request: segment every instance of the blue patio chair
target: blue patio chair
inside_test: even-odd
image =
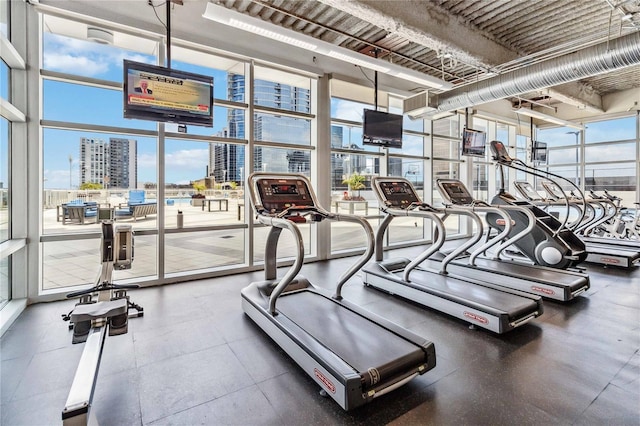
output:
[[[62,204],[63,214],[62,220],[64,225],[68,221],[77,220],[81,224],[85,224],[85,218],[95,218],[97,215],[97,202],[86,202],[80,199],[76,199],[64,204]]]
[[[150,214],[157,214],[157,205],[155,201],[149,202],[145,200],[145,190],[129,190],[129,199],[126,208],[122,208],[115,211],[115,216],[125,218],[133,217],[135,222],[139,217],[145,217]]]
[[[129,193],[128,205],[145,203],[145,191],[143,190],[130,190]]]

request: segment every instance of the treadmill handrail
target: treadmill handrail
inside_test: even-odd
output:
[[[518,211],[526,215],[529,220],[529,224],[519,233],[508,239],[498,246],[496,250],[495,257],[496,259],[500,259],[500,256],[505,249],[510,246],[514,244],[522,239],[531,232],[535,228],[536,222],[536,218],[532,211],[528,208],[514,205],[504,205],[499,208],[506,210],[511,210]],[[475,266],[475,260],[480,251],[474,257],[473,253],[470,259],[470,263]]]
[[[432,243],[429,248],[417,257],[410,265],[418,259],[422,259],[410,269],[414,269],[420,263],[440,249],[446,238],[446,229],[438,213],[444,213],[444,209],[435,209],[428,204],[429,210],[413,210],[382,207],[380,208],[387,215],[379,227],[376,233],[376,241],[381,240],[389,224],[394,217],[399,217],[403,216],[412,217],[420,217],[430,219],[435,223],[437,230],[437,240]],[[407,270],[409,269],[409,265],[405,269],[405,277],[408,276]],[[378,252],[375,261],[381,261],[382,257],[377,260]]]
[[[351,266],[346,272],[341,275],[336,288],[336,292],[333,297],[339,300],[342,298],[341,293],[342,288],[345,283],[370,260],[374,252],[374,233],[373,229],[367,220],[362,217],[356,215],[343,214],[339,215],[335,215],[328,220],[343,221],[357,223],[361,225],[364,228],[367,239],[366,250],[356,263]]]
[[[408,216],[424,217],[432,219],[432,222],[435,224],[437,232],[437,239],[431,246],[418,256],[405,267],[403,274],[403,280],[410,283],[409,276],[411,271],[436,252],[442,247],[446,238],[446,229],[443,222],[438,215],[433,211],[413,210],[409,212]],[[397,210],[404,211],[400,209],[387,209],[390,214]]]
[[[272,315],[276,315],[276,303],[277,299],[287,286],[290,284],[301,269],[304,259],[304,246],[302,236],[298,227],[292,222],[286,219],[262,215],[258,215],[258,220],[265,225],[269,225],[275,228],[285,229],[291,232],[295,242],[296,248],[296,254],[294,263],[280,280],[272,292],[269,299],[269,310]]]
[[[316,216],[315,220],[330,220],[352,222],[360,224],[364,229],[367,240],[366,249],[363,254],[339,279],[334,299],[342,299],[341,292],[343,286],[360,268],[366,264],[373,255],[374,247],[374,232],[368,221],[360,216],[345,214],[335,214],[321,207],[318,202],[309,179],[303,175],[291,173],[278,173],[256,172],[249,175],[247,179],[249,184],[250,198],[257,213],[258,220],[262,223],[276,228],[289,230],[293,235],[296,246],[296,254],[294,264],[280,280],[270,295],[269,304],[269,310],[272,315],[276,315],[276,300],[300,271],[304,260],[304,247],[302,235],[297,225],[282,214],[285,212],[312,213]],[[262,178],[277,179],[281,178],[288,179],[294,178],[304,181],[312,201],[312,205],[306,206],[294,206],[283,211],[278,214],[272,213],[262,207],[257,189],[257,182]],[[270,262],[265,259],[265,272],[270,271],[273,277],[267,275],[267,279],[275,279],[275,261]],[[271,241],[275,244],[279,237],[279,233],[270,232],[267,241]]]
[[[470,258],[470,262],[473,266],[477,256],[497,244],[505,238],[506,238],[511,231],[513,226],[512,219],[510,215],[502,209],[488,205],[476,206],[472,205],[468,207],[475,210],[475,211],[487,213],[493,212],[502,217],[505,223],[504,229],[500,232],[496,236],[485,243],[472,252]],[[480,239],[482,236],[480,233]]]
[[[457,184],[464,189],[466,193],[470,194],[465,185],[459,179],[437,179],[436,182],[438,191],[448,203],[447,205],[457,207],[460,212],[473,212],[473,217],[478,227],[478,231],[476,237],[470,238],[467,242],[456,249],[443,259],[442,264],[441,273],[446,273],[446,266],[459,255],[475,244],[482,238],[483,232],[483,224],[479,217],[475,212],[492,212],[497,214],[503,218],[505,225],[503,231],[499,232],[497,236],[489,240],[473,252],[470,259],[475,263],[475,258],[480,254],[502,241],[511,231],[513,226],[512,219],[506,212],[481,200],[473,199],[471,203],[467,204],[455,204],[450,194],[445,188],[446,184]]]
[[[606,208],[596,199],[588,199],[585,203],[585,216],[581,222],[577,224],[574,230],[576,233],[580,233],[586,236],[585,230],[595,223],[598,222],[607,215]],[[588,210],[591,214],[590,216],[586,215]]]
[[[464,243],[459,246],[446,256],[441,262],[441,268],[439,272],[441,274],[447,274],[447,266],[461,254],[474,245],[482,238],[484,228],[482,220],[475,211],[481,211],[480,209],[486,206],[472,208],[471,210],[460,208],[462,206],[447,206],[445,210],[447,215],[450,213],[469,216],[473,219],[477,227],[477,233]],[[511,228],[511,223],[509,218],[508,232]]]
[[[608,221],[609,220],[614,218],[618,212],[618,209],[614,202],[608,199],[598,199],[593,201],[601,206],[603,210],[603,215],[600,219],[593,222],[582,230],[583,234],[587,235],[597,226]],[[604,206],[605,204],[610,206],[610,209],[608,209]]]

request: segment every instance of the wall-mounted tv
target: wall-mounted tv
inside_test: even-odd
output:
[[[462,140],[462,155],[467,156],[485,157],[486,133],[482,131],[465,128],[463,131]]]
[[[365,109],[364,110],[363,144],[394,148],[402,148],[403,115]]]
[[[209,127],[213,127],[213,77],[125,60],[124,61],[123,92],[124,96],[123,109],[125,118],[139,119],[166,122],[174,122],[184,124],[191,124]]]
[[[532,146],[532,162],[542,164],[547,164],[548,152],[547,144],[544,142],[535,141]]]

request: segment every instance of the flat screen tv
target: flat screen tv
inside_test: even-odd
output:
[[[462,140],[462,155],[467,156],[485,157],[486,133],[482,131],[465,128],[463,131]]]
[[[365,109],[364,110],[363,144],[394,148],[402,148],[403,115]]]
[[[542,142],[534,141],[532,148],[532,160],[534,163],[547,164],[548,149],[546,143]]]
[[[125,118],[198,125],[209,127],[213,127],[213,77],[125,60],[124,61],[123,92],[124,96],[123,109]]]

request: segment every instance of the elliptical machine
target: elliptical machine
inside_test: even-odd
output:
[[[504,166],[542,177],[549,178],[541,175],[520,160],[511,158],[501,141],[492,141],[490,145],[494,158],[500,170],[500,191],[493,199],[491,205],[515,205],[527,208],[532,211],[536,218],[536,225],[528,235],[513,244],[526,257],[535,264],[562,269],[575,267],[586,259],[587,255],[585,244],[566,225],[568,213],[564,221],[560,221],[545,211],[527,201],[517,199],[504,188]],[[515,223],[510,234],[511,237],[522,231],[528,223],[528,219],[523,213],[515,211],[510,214]],[[504,227],[498,215],[489,212],[485,217],[490,227],[500,232]]]
[[[128,317],[143,317],[143,308],[130,300],[126,290],[138,288],[138,285],[118,285],[112,283],[112,273],[114,269],[130,269],[133,258],[133,240],[132,227],[128,225],[120,225],[114,230],[113,221],[102,221],[101,253],[101,269],[96,286],[67,294],[67,298],[81,297],[79,301],[70,313],[62,315],[63,320],[70,321],[69,328],[73,330],[72,344],[86,343],[74,377],[62,415],[63,425],[76,425],[97,424],[90,411],[107,330],[110,336],[125,334],[128,332]],[[133,308],[134,312],[129,313]]]

